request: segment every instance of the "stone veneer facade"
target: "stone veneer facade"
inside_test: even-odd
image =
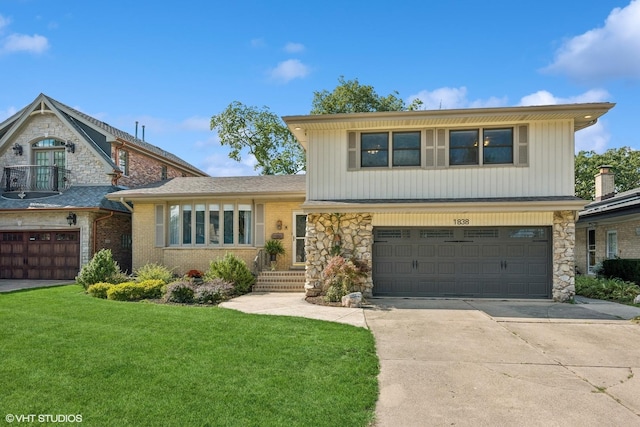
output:
[[[305,291],[308,296],[316,296],[321,292],[323,282],[322,271],[332,257],[335,235],[340,236],[342,252],[345,257],[353,257],[365,261],[371,268],[372,264],[372,252],[373,236],[372,215],[367,213],[323,214],[308,214],[307,221],[305,249],[306,257],[306,268]],[[373,282],[370,268],[368,275],[364,281],[361,290],[365,296],[372,296]]]
[[[332,256],[331,250],[334,245],[334,235],[340,235],[343,253],[348,257],[353,256],[358,259],[364,260],[372,267],[372,252],[373,236],[372,215],[367,213],[347,213],[345,214],[309,214],[307,218],[306,241],[306,268],[305,291],[307,296],[316,296],[321,292],[323,280],[322,272]],[[552,297],[554,301],[563,302],[571,301],[575,294],[575,250],[575,221],[576,211],[559,211],[554,213],[552,232],[553,246],[552,271]],[[366,296],[372,296],[373,284],[371,271],[363,284],[362,292]]]

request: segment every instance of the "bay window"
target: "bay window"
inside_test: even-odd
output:
[[[233,245],[253,245],[253,231],[252,204],[248,203],[181,203],[169,205],[168,214],[168,226],[169,246],[195,246],[206,245],[210,246]]]

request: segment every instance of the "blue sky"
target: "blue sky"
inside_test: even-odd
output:
[[[533,1],[494,0],[408,1],[387,2],[328,0],[321,2],[281,1],[245,1],[221,2],[185,0],[180,2],[48,0],[2,0],[0,7],[0,122],[28,104],[41,92],[134,135],[136,121],[145,126],[145,139],[179,156],[214,176],[255,175],[251,157],[238,163],[227,158],[228,151],[209,128],[209,118],[236,100],[248,105],[266,107],[278,115],[296,115],[309,113],[314,91],[334,89],[340,76],[372,85],[381,96],[396,91],[407,101],[419,96],[427,109],[506,106],[605,101],[618,103],[597,125],[577,133],[576,148],[601,152],[609,148],[629,146],[640,150],[640,138],[634,128],[640,111],[640,0]]]

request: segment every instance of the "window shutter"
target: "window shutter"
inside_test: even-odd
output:
[[[357,149],[356,132],[348,132],[348,165],[347,170],[357,170]]]
[[[425,167],[430,168],[435,166],[435,146],[434,129],[427,129],[425,132],[426,139],[425,146]]]
[[[443,129],[437,129],[437,133],[436,166],[440,167],[444,167],[446,166],[445,162],[446,158],[446,131]]]
[[[529,141],[528,134],[528,125],[519,125],[518,128],[518,165],[528,165],[528,145]]]
[[[255,222],[256,226],[255,231],[255,246],[264,246],[265,242],[265,225],[264,204],[255,204]]]
[[[164,205],[155,205],[155,247],[165,247],[165,240],[164,217]]]

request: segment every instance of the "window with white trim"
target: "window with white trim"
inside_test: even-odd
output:
[[[208,202],[186,202],[170,204],[168,211],[168,224],[169,246],[240,246],[253,244],[253,203],[240,203],[234,202],[226,203]],[[156,226],[156,234],[160,228]]]
[[[613,230],[609,230],[611,231],[607,231],[607,259],[612,259],[618,257],[618,246],[617,231]]]
[[[122,149],[118,149],[117,151],[118,155],[118,166],[122,172],[125,176],[129,175],[129,157],[128,152]]]

